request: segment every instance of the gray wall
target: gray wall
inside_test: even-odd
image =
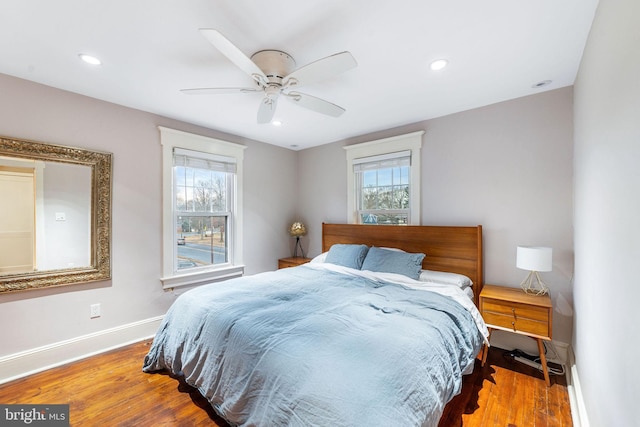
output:
[[[245,151],[244,240],[246,272],[249,274],[277,268],[277,258],[290,255],[287,227],[296,214],[296,203],[292,193],[296,191],[297,157],[295,152],[221,133],[7,76],[0,74],[0,135],[113,152],[112,281],[0,295],[0,324],[7,326],[0,329],[0,357],[162,315],[177,296],[163,290],[159,279],[161,272],[161,150],[158,125],[231,141],[249,146]],[[102,317],[89,319],[89,306],[94,303],[102,303]]]
[[[640,394],[640,377],[637,358],[640,353],[638,318],[638,305],[640,289],[636,280],[638,261],[640,257],[640,170],[640,37],[640,3],[636,0],[600,0],[575,86],[575,248],[576,254],[574,347],[578,372],[590,423],[594,426],[625,426],[638,425],[637,398]]]
[[[346,158],[343,146],[423,129],[421,197],[422,225],[483,225],[485,256],[485,282],[517,287],[527,273],[515,267],[516,246],[521,245],[539,245],[552,247],[554,251],[553,271],[542,275],[550,286],[554,304],[560,298],[570,304],[572,299],[573,249],[572,218],[572,139],[572,88],[568,87],[530,96],[349,140],[305,150],[299,153],[300,207],[303,219],[311,227],[306,243],[312,255],[317,255],[321,248],[321,222],[346,222]],[[569,344],[572,332],[571,309],[554,312],[554,339]],[[516,343],[520,348],[537,352],[533,340],[525,339]],[[496,332],[494,343],[506,339],[514,343],[512,338]]]

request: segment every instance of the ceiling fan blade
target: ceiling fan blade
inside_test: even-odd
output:
[[[298,69],[289,74],[285,79],[284,85],[298,85],[307,84],[330,78],[336,75],[356,67],[357,63],[354,57],[349,52],[345,51],[317,60]]]
[[[274,116],[277,104],[277,97],[272,98],[268,97],[264,97],[262,100],[258,110],[257,119],[258,124],[263,124],[270,123]]]
[[[230,94],[243,93],[258,92],[262,92],[262,90],[257,88],[231,87],[227,88],[203,88],[183,89],[179,90],[183,93],[189,95],[199,95],[222,94]]]
[[[260,83],[265,84],[268,80],[263,71],[248,57],[230,41],[218,31],[214,29],[199,29],[200,33],[215,47],[233,63],[242,70]]]
[[[334,117],[340,117],[346,110],[339,106],[322,99],[310,95],[297,92],[290,92],[286,94],[286,98],[292,102],[303,107],[319,113]]]

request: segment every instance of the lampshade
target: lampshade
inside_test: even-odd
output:
[[[289,234],[294,237],[304,236],[307,233],[306,228],[304,224],[300,222],[295,222],[290,226],[289,230]]]
[[[529,274],[521,284],[521,286],[525,293],[536,295],[545,295],[549,292],[549,288],[541,279],[538,272],[545,272],[552,271],[552,248],[546,247],[522,246],[517,246],[517,258],[516,262],[517,268],[529,271]]]
[[[552,271],[552,248],[546,247],[524,246],[517,246],[517,268],[525,270],[540,272],[545,272]]]

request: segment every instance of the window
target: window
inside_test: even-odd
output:
[[[398,225],[420,224],[420,151],[424,130],[406,135],[374,141],[344,147],[347,152],[348,182],[348,217],[352,223],[380,224]]]
[[[171,288],[243,275],[243,266],[241,261],[242,185],[242,165],[244,146],[227,142],[160,127],[163,152],[163,287]]]
[[[236,171],[234,158],[215,156],[205,153],[174,148],[173,157],[174,212],[176,221],[177,263],[176,270],[180,270],[213,265],[221,265],[229,263],[228,229],[232,218],[233,192]]]
[[[354,159],[353,170],[355,182],[356,206],[358,222],[374,224],[408,224],[410,215],[410,183],[411,151],[406,151],[385,155]]]

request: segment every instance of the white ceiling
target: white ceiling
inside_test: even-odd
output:
[[[0,7],[0,72],[84,95],[288,148],[301,149],[420,121],[573,84],[598,0],[348,0],[273,0],[269,2],[248,0],[2,0]],[[220,53],[198,32],[199,28],[216,28],[248,56],[262,49],[278,49],[293,55],[298,67],[343,50],[351,51],[359,66],[326,81],[302,87],[298,90],[342,106],[348,111],[339,118],[327,117],[284,101],[279,103],[275,116],[284,123],[279,127],[255,124],[260,94],[189,96],[178,91],[183,88],[204,87],[251,86],[252,80]],[[79,52],[98,56],[104,64],[91,67],[78,59]],[[450,65],[439,73],[428,70],[430,61],[445,57]],[[552,84],[535,90],[531,85],[550,79]]]

